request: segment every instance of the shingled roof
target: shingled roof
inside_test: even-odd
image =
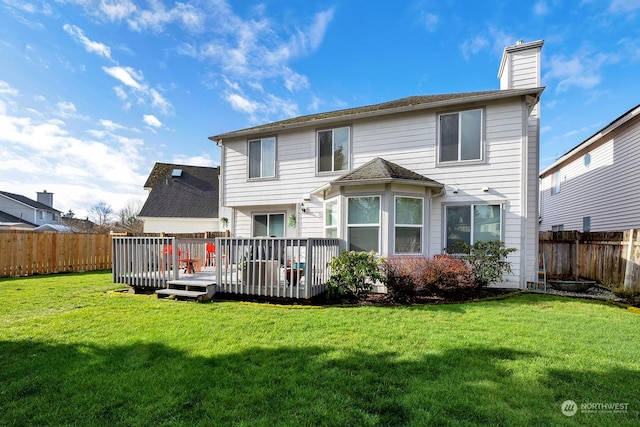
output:
[[[545,88],[530,88],[526,89],[516,89],[483,91],[419,96],[412,96],[372,105],[301,116],[212,136],[208,139],[217,142],[229,138],[263,133],[274,132],[284,129],[312,125],[339,120],[348,120],[365,117],[396,113],[407,111],[441,107],[468,102],[479,102],[494,99],[528,95],[539,96]]]
[[[46,210],[48,211],[61,212],[56,209],[52,207],[37,201],[31,199],[22,195],[12,193],[4,191],[0,191],[0,195],[7,197],[26,205],[31,207],[35,209]]]
[[[337,178],[329,183],[331,186],[356,185],[360,185],[372,183],[402,182],[417,185],[422,185],[428,187],[441,188],[445,186],[438,182],[399,165],[381,158],[376,157],[363,165]]]
[[[138,216],[143,217],[207,218],[218,218],[219,186],[218,182],[219,168],[204,167],[162,163],[156,163],[143,187],[151,190],[147,199]],[[174,170],[181,170],[180,176],[172,176]]]

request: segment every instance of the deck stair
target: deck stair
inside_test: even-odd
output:
[[[532,280],[527,281],[527,290],[546,292],[547,288],[546,263],[544,253],[538,253],[537,265],[533,274]]]
[[[160,289],[155,292],[158,298],[165,298],[173,296],[174,299],[185,300],[194,300],[199,302],[203,302],[211,300],[216,291],[216,284],[212,279],[193,277],[167,281],[167,289]]]

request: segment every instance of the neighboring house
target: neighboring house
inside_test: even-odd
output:
[[[219,231],[220,227],[218,218],[219,204],[218,196],[220,168],[202,167],[162,163],[156,163],[144,185],[145,189],[149,191],[149,195],[139,214],[139,218],[144,220],[144,233],[191,233],[213,231]]]
[[[0,211],[0,230],[32,230],[37,226],[30,222],[26,221],[14,216],[4,212]]]
[[[411,97],[369,106],[309,115],[216,135],[209,138],[221,147],[221,168],[220,205],[231,210],[229,229],[235,237],[338,237],[348,249],[373,251],[382,256],[405,255],[436,255],[457,241],[501,240],[517,251],[509,259],[514,273],[508,276],[506,286],[523,287],[537,260],[539,140],[540,59],[542,40],[506,47],[499,70],[500,90]]]
[[[4,191],[0,191],[0,211],[27,222],[38,226],[46,224],[56,224],[60,222],[61,216],[61,212],[53,207],[53,194],[45,190],[42,192],[37,192],[37,200],[33,200],[25,196]]]
[[[566,153],[550,166],[543,170],[540,175],[541,183],[541,230],[548,231],[577,230],[585,232],[594,231],[618,231],[640,228],[640,105],[636,105],[603,128]]]

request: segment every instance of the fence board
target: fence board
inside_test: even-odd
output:
[[[38,233],[12,230],[0,232],[0,277],[26,276],[30,275],[102,270],[111,268],[111,236],[104,234]]]
[[[540,251],[545,255],[548,278],[583,278],[614,286],[622,286],[640,288],[640,232],[633,230],[621,232],[602,232],[584,233],[576,231],[550,232],[539,232]]]

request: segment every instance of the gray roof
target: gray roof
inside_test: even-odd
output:
[[[381,158],[376,157],[363,165],[337,178],[329,184],[333,186],[354,185],[360,185],[372,183],[404,182],[416,185],[421,185],[429,187],[442,188],[444,185],[438,182],[399,165]]]
[[[539,97],[544,88],[535,88],[498,90],[417,96],[412,96],[382,103],[359,107],[301,116],[212,136],[208,139],[217,142],[226,138],[262,134],[279,131],[279,130],[352,119],[396,113],[407,111],[444,107],[448,105],[454,105],[473,102],[480,102],[488,100],[518,96],[531,95]]]
[[[37,201],[31,199],[22,195],[11,193],[4,191],[0,191],[0,194],[7,197],[36,209],[60,212],[52,207]]]
[[[156,163],[143,187],[152,189],[139,215],[141,217],[166,217],[189,218],[218,218],[219,186],[218,182],[219,168],[193,166],[162,163]],[[181,176],[172,177],[172,172],[175,168],[182,170]]]

